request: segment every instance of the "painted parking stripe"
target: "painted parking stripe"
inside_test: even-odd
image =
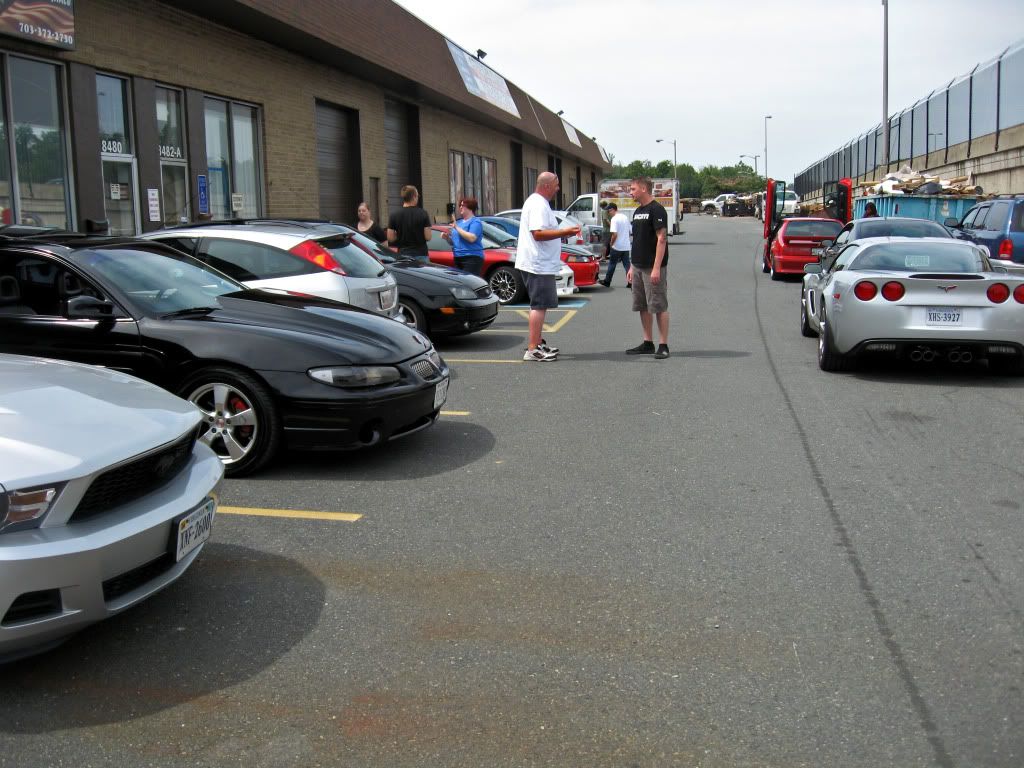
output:
[[[449,411],[443,410],[439,413],[443,416],[468,416],[472,414],[468,411]]]
[[[550,311],[556,311],[564,309],[577,309],[585,307],[589,304],[589,299],[575,299],[566,301],[559,301],[559,307],[547,310]],[[530,310],[530,304],[509,304],[502,307],[498,311],[519,310]]]
[[[360,520],[364,515],[353,513],[313,511],[306,510],[275,509],[225,506],[221,506],[217,508],[217,514],[237,515],[299,519],[307,519],[326,520],[344,522],[354,522]]]
[[[526,362],[520,359],[516,359],[512,360],[508,359],[482,359],[478,358],[474,359],[468,358],[455,358],[445,357],[445,362],[450,363],[502,363],[513,364]]]
[[[568,309],[565,313],[556,323],[552,324],[545,323],[543,329],[545,333],[554,333],[561,329],[566,323],[574,317],[577,312],[575,309]],[[529,310],[518,310],[518,314],[525,319],[529,320]]]

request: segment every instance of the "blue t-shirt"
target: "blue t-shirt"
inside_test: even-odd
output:
[[[457,225],[462,229],[476,236],[475,242],[471,243],[463,239],[453,225],[451,229],[451,239],[454,255],[458,257],[484,257],[482,222],[478,218],[472,217],[467,220],[457,220]]]

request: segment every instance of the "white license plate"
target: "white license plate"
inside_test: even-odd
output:
[[[216,500],[209,499],[198,508],[177,520],[177,536],[176,561],[179,561],[201,544],[210,538],[216,507]]]
[[[450,379],[446,378],[437,384],[435,390],[433,407],[436,409],[443,405],[446,399]]]
[[[950,307],[926,307],[926,324],[931,325],[940,325],[945,326],[962,324],[963,313],[961,309]]]

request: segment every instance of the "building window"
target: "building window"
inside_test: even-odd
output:
[[[138,211],[136,203],[136,167],[131,129],[127,81],[122,78],[98,73],[96,80],[100,151],[103,180],[104,209],[110,235],[135,235],[139,232]]]
[[[458,151],[451,150],[449,166],[451,201],[454,202],[464,197],[475,197],[479,203],[478,214],[491,214],[497,210],[496,197],[496,160]]]
[[[0,209],[0,224],[20,223],[40,226],[71,227],[62,82],[59,68],[48,63],[3,54],[2,65],[9,78],[0,78]],[[8,114],[12,120],[11,126],[6,123]],[[9,136],[9,129],[13,135],[13,142]]]
[[[184,127],[183,95],[179,90],[163,87],[156,87],[156,112],[161,172],[162,215],[164,226],[187,222],[192,218],[188,195],[188,173],[187,150]]]
[[[525,172],[527,196],[535,191],[539,174],[538,169],[526,167]]]
[[[258,112],[256,107],[207,97],[204,101],[206,143],[209,180],[210,212],[215,220],[235,217],[250,218],[258,217],[262,210],[262,193]]]

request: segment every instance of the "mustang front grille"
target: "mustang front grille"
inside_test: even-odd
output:
[[[94,480],[69,519],[68,523],[81,522],[127,502],[141,497],[163,486],[176,476],[188,464],[199,430],[194,430],[170,445],[128,461],[103,473]]]

